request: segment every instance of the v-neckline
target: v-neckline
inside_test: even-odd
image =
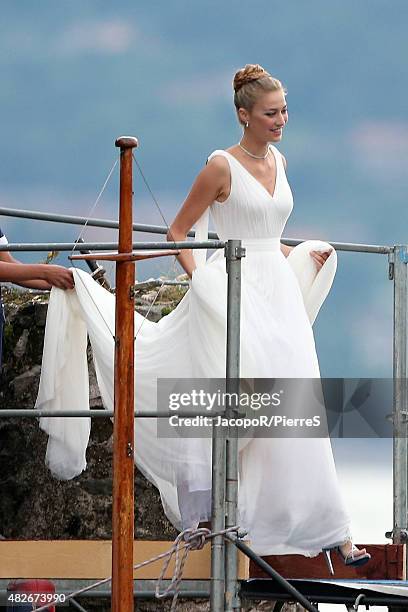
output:
[[[225,152],[236,161],[257,184],[268,194],[271,199],[275,198],[278,179],[278,164],[277,157],[274,150],[273,146],[269,145],[270,150],[272,151],[275,162],[275,181],[273,193],[272,195],[268,190],[249,170],[233,155],[230,152],[226,151]]]

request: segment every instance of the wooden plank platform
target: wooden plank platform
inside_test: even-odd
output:
[[[405,544],[396,545],[392,544],[357,544],[358,548],[366,548],[373,558],[366,564],[359,567],[346,567],[337,554],[332,552],[331,556],[335,573],[334,576],[330,575],[328,568],[322,553],[316,557],[308,558],[301,555],[280,555],[263,557],[263,559],[285,578],[302,579],[300,578],[311,579],[326,578],[343,579],[396,580],[406,580],[405,553]],[[251,560],[249,573],[251,578],[265,578],[269,577]]]
[[[111,554],[112,548],[110,540],[61,540],[55,541],[33,540],[29,541],[13,540],[0,541],[0,579],[19,578],[100,579],[111,575]],[[372,560],[362,567],[345,567],[336,553],[331,555],[335,571],[334,579],[406,580],[405,553],[405,545],[381,544],[358,544],[358,548],[365,547],[372,556]],[[309,558],[299,555],[284,555],[263,557],[273,568],[286,578],[301,579],[331,578],[322,554],[317,557]],[[210,578],[210,547],[208,543],[203,550],[190,552],[183,575],[185,579],[206,580]],[[142,541],[134,540],[134,564],[138,563],[168,550],[173,542],[166,541]],[[238,551],[238,576],[240,580],[268,577],[255,564]],[[156,579],[161,571],[162,561],[158,561],[133,573],[135,579]],[[174,567],[173,561],[165,577],[170,578]]]
[[[0,578],[39,578],[82,579],[102,579],[111,575],[112,544],[110,540],[60,540],[56,541],[32,540],[28,541],[12,540],[0,541]],[[201,550],[189,552],[182,576],[186,579],[205,580],[210,578],[211,547],[209,543]],[[169,550],[173,542],[165,541],[141,541],[135,540],[133,550],[134,565]],[[163,559],[134,572],[134,579],[157,579],[161,571]],[[238,551],[238,579],[247,579],[249,575],[249,559]],[[174,567],[173,559],[164,578],[171,578]]]

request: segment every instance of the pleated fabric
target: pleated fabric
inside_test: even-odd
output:
[[[221,155],[227,160],[231,174],[231,193],[225,203],[214,202],[210,209],[219,239],[241,238],[247,252],[242,264],[241,331],[241,377],[246,378],[319,378],[320,374],[312,328],[312,324],[332,284],[337,262],[335,250],[317,274],[310,250],[327,250],[331,246],[322,241],[307,241],[299,245],[285,258],[280,249],[280,237],[293,206],[293,200],[279,151],[271,146],[278,171],[273,197],[228,151],[216,150],[209,156]],[[298,554],[315,557],[325,546],[351,538],[350,521],[339,486],[329,438],[253,438],[239,441],[239,522],[248,532],[254,550],[260,554]],[[155,324],[135,313],[135,327],[138,331],[135,343],[135,408],[140,411],[157,409],[157,378],[225,378],[227,277],[224,254],[218,250],[206,261],[204,251],[195,251],[197,265],[189,290],[174,311]],[[114,297],[102,288],[85,272],[74,270],[75,290],[70,292],[52,289],[47,319],[41,380],[36,406],[50,410],[83,409],[89,406],[86,349],[87,333],[91,342],[99,387],[105,408],[113,410]],[[159,438],[156,419],[138,418],[135,422],[135,463],[159,490],[165,513],[179,530],[210,518],[211,482],[211,438]],[[46,462],[55,476],[62,479],[73,478],[86,468],[86,449],[89,436],[89,419],[41,418],[40,427],[49,434]],[[197,225],[196,240],[205,239],[208,226],[207,210]]]

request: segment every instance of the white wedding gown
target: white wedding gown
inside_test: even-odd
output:
[[[286,259],[280,249],[280,237],[293,206],[292,196],[279,151],[271,145],[278,169],[273,197],[235,157],[223,150],[216,150],[209,156],[222,155],[228,160],[231,173],[231,192],[225,203],[214,202],[210,208],[216,230],[221,240],[241,238],[247,254],[242,260],[241,378],[318,378],[320,374],[311,325],[330,287],[336,266],[336,255],[334,250],[318,274],[309,253],[311,249],[328,249],[328,243],[309,241],[298,245]],[[259,554],[299,554],[315,557],[324,547],[351,537],[350,522],[339,487],[329,438],[254,438],[240,443],[239,522],[248,531],[252,547]],[[226,310],[227,275],[224,254],[220,249],[205,262],[201,251],[195,251],[199,264],[193,274],[191,287],[176,309],[156,324],[135,313],[136,340],[135,345],[135,406],[137,410],[155,410],[157,378],[225,378]],[[83,409],[88,406],[88,377],[86,357],[86,338],[88,333],[92,346],[98,381],[105,408],[113,409],[114,298],[82,271],[75,270],[75,292],[52,290],[48,313],[40,387],[36,407],[47,409]],[[156,419],[138,418],[135,422],[135,463],[159,489],[165,513],[178,529],[210,519],[211,473],[211,439],[158,438]],[[47,464],[57,477],[68,479],[78,475],[86,466],[85,453],[89,435],[89,419],[41,418],[41,427],[48,433]],[[207,214],[199,222],[196,239],[205,239]]]

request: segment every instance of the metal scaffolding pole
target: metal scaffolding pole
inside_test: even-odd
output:
[[[4,207],[0,207],[0,215],[61,223],[83,225],[98,227],[115,228],[119,227],[118,221],[106,219],[101,219],[95,218],[89,219],[85,217],[70,215],[64,215],[39,211],[34,211]],[[368,253],[389,254],[394,248],[386,245],[370,245],[359,243],[341,243],[328,239],[332,247],[339,251],[367,252]],[[162,226],[134,223],[133,226],[133,231],[137,231],[149,233],[167,234],[168,230],[168,226]],[[289,239],[282,237],[281,242],[290,246],[294,246],[308,239],[303,238]],[[214,232],[208,232],[208,238],[217,240],[219,236]],[[188,231],[187,236],[191,237],[195,236],[195,230]]]
[[[87,409],[74,411],[70,410],[29,409],[4,409],[0,408],[0,418],[27,418],[54,417],[58,418],[62,417],[79,418],[114,418],[115,414],[114,410],[96,409]],[[174,413],[170,412],[158,411],[153,410],[147,411],[141,411],[135,410],[134,415],[135,418],[164,418],[168,419]],[[208,416],[208,412],[188,411],[183,412],[183,417]]]
[[[396,245],[391,259],[390,274],[394,281],[394,307],[393,370],[393,425],[394,429],[393,450],[393,543],[398,544],[407,542],[407,512],[408,460],[408,433],[407,418],[408,414],[407,393],[407,324],[408,308],[407,303],[408,289],[407,274],[408,248],[404,245]]]
[[[161,250],[174,250],[198,248],[199,249],[214,249],[223,248],[225,245],[224,241],[213,240],[209,241],[201,241],[194,242],[190,241],[174,242],[136,242],[130,243],[130,250]],[[78,247],[78,241],[67,243],[10,243],[0,245],[0,251],[67,251],[71,252]],[[91,251],[102,250],[110,250],[117,251],[119,246],[118,242],[102,243],[90,242],[80,243],[80,249],[87,249]],[[98,253],[93,253],[95,259],[105,259],[102,257],[96,257]],[[105,258],[113,259],[107,253]],[[72,257],[72,259],[83,259],[85,258]]]
[[[212,442],[212,507],[211,528],[213,532],[222,531],[225,527],[225,439],[223,431],[221,427],[213,427]],[[215,536],[211,541],[211,578],[210,601],[210,608],[211,612],[218,612],[224,609],[224,594],[225,582],[224,559],[224,540],[223,536]]]
[[[242,248],[240,240],[229,240],[225,250],[228,279],[227,341],[226,362],[226,388],[227,394],[237,394],[229,397],[238,397],[240,389],[240,325],[241,303],[241,258],[245,256],[245,249]],[[237,427],[229,426],[226,442],[226,515],[225,527],[229,528],[237,525],[238,479],[238,448]],[[238,552],[235,544],[228,540],[225,544],[225,611],[230,612],[240,609],[240,602],[238,593],[237,568]],[[229,400],[227,407],[227,418],[233,418],[237,416],[238,406],[234,401]]]
[[[61,223],[65,224],[84,225],[91,227],[99,227],[117,229],[119,228],[119,222],[114,220],[94,218],[89,219],[85,217],[70,215],[63,215],[61,214],[10,208],[6,207],[0,207],[0,215],[36,220]],[[133,231],[161,234],[167,234],[168,230],[168,226],[160,226],[147,224],[133,223]],[[207,236],[211,239],[218,239],[216,232],[209,232]],[[195,230],[187,232],[187,236],[191,237],[195,237]]]
[[[238,453],[237,438],[229,432],[227,438],[222,427],[213,427],[212,448],[212,532],[236,525],[237,515],[238,475]],[[245,255],[240,240],[229,240],[225,248],[226,266],[228,275],[227,306],[226,378],[226,392],[239,391],[240,331],[241,258]],[[235,546],[229,542],[225,547],[224,536],[217,536],[212,539],[211,548],[211,581],[210,604],[212,612],[239,609],[237,573],[237,551]],[[235,408],[227,405],[226,416],[230,417],[235,413]]]

